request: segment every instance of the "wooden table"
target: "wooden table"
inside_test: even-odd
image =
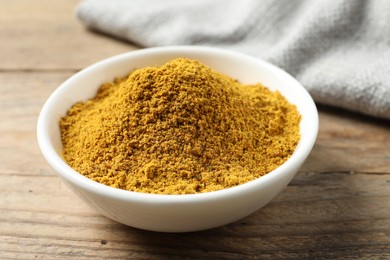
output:
[[[90,258],[179,259],[186,257],[199,258],[227,258],[231,259],[252,258],[302,258],[335,259],[341,258],[390,259],[390,140],[389,121],[380,120],[333,108],[319,106],[320,128],[318,139],[313,151],[304,166],[283,193],[261,210],[235,223],[215,229],[201,232],[177,234],[171,234],[148,232],[121,225],[98,214],[87,206],[65,187],[41,155],[36,139],[36,124],[39,111],[50,93],[75,72],[95,62],[113,55],[136,49],[128,43],[86,30],[72,15],[77,0],[42,0],[38,1],[18,0],[0,0],[0,225],[0,258],[63,258],[72,257],[78,259]]]

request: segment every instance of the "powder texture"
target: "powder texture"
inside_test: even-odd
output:
[[[300,116],[295,107],[291,104],[278,92],[272,92],[261,84],[243,85],[228,76],[218,73],[197,61],[184,58],[178,58],[160,67],[149,67],[133,71],[129,76],[102,85],[95,97],[85,102],[76,103],[60,121],[61,134],[64,150],[64,157],[68,164],[78,172],[95,181],[117,188],[139,192],[163,194],[187,194],[213,191],[235,186],[257,178],[273,170],[285,162],[292,154],[300,138],[299,127]]]

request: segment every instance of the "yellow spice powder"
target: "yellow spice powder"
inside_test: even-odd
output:
[[[163,194],[187,194],[214,191],[238,185],[259,177],[273,170],[285,162],[292,154],[300,138],[299,128],[300,116],[295,106],[291,104],[278,92],[272,92],[262,85],[242,85],[237,81],[215,71],[197,61],[184,58],[177,58],[160,67],[149,67],[133,71],[129,76],[101,86],[95,97],[85,102],[76,103],[60,121],[61,134],[64,150],[64,157],[68,164],[78,172],[95,181],[117,188],[139,192]]]

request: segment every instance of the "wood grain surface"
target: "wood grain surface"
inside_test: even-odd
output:
[[[306,163],[284,192],[264,208],[241,220],[226,226],[202,232],[171,234],[142,231],[116,223],[96,213],[68,190],[45,161],[39,150],[36,139],[36,123],[39,112],[46,99],[57,86],[77,71],[101,59],[138,48],[128,43],[87,30],[73,16],[76,0],[43,0],[39,1],[17,0],[0,0],[0,258],[5,259],[88,259],[181,259],[185,258],[202,259],[390,259],[390,122],[364,116],[351,112],[319,105],[320,129],[317,142]]]

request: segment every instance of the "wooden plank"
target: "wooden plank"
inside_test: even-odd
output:
[[[319,106],[320,126],[319,134],[314,148],[302,170],[307,171],[315,171],[328,172],[326,171],[356,172],[390,173],[390,125],[389,121],[372,118],[355,113],[334,108]]]
[[[281,195],[267,206],[248,217],[229,225],[209,231],[181,234],[167,234],[142,231],[118,224],[99,215],[87,207],[64,187],[57,177],[49,176],[20,176],[0,175],[0,207],[1,235],[0,251],[15,257],[22,257],[28,254],[35,254],[41,257],[65,256],[82,257],[93,256],[146,258],[161,256],[172,256],[183,257],[191,255],[197,257],[215,257],[238,258],[254,256],[287,258],[292,257],[331,257],[338,256],[361,257],[378,255],[390,257],[390,203],[390,183],[388,175],[360,174],[340,174],[300,173]],[[24,251],[17,252],[22,247]]]
[[[71,69],[71,70],[83,68],[95,62],[108,57],[135,49],[135,47],[120,40],[114,40],[110,37],[95,33],[89,32],[86,29],[72,14],[79,0],[56,1],[48,0],[40,0],[38,4],[34,1],[24,0],[0,0],[0,70],[42,70],[46,69],[55,70]]]
[[[38,147],[36,136],[36,126],[39,113],[45,101],[52,91],[63,81],[72,74],[72,72],[58,73],[26,73],[11,72],[7,73],[0,73],[0,157],[0,174],[28,174],[32,172],[36,175],[45,175],[52,174],[51,170],[43,158]]]

